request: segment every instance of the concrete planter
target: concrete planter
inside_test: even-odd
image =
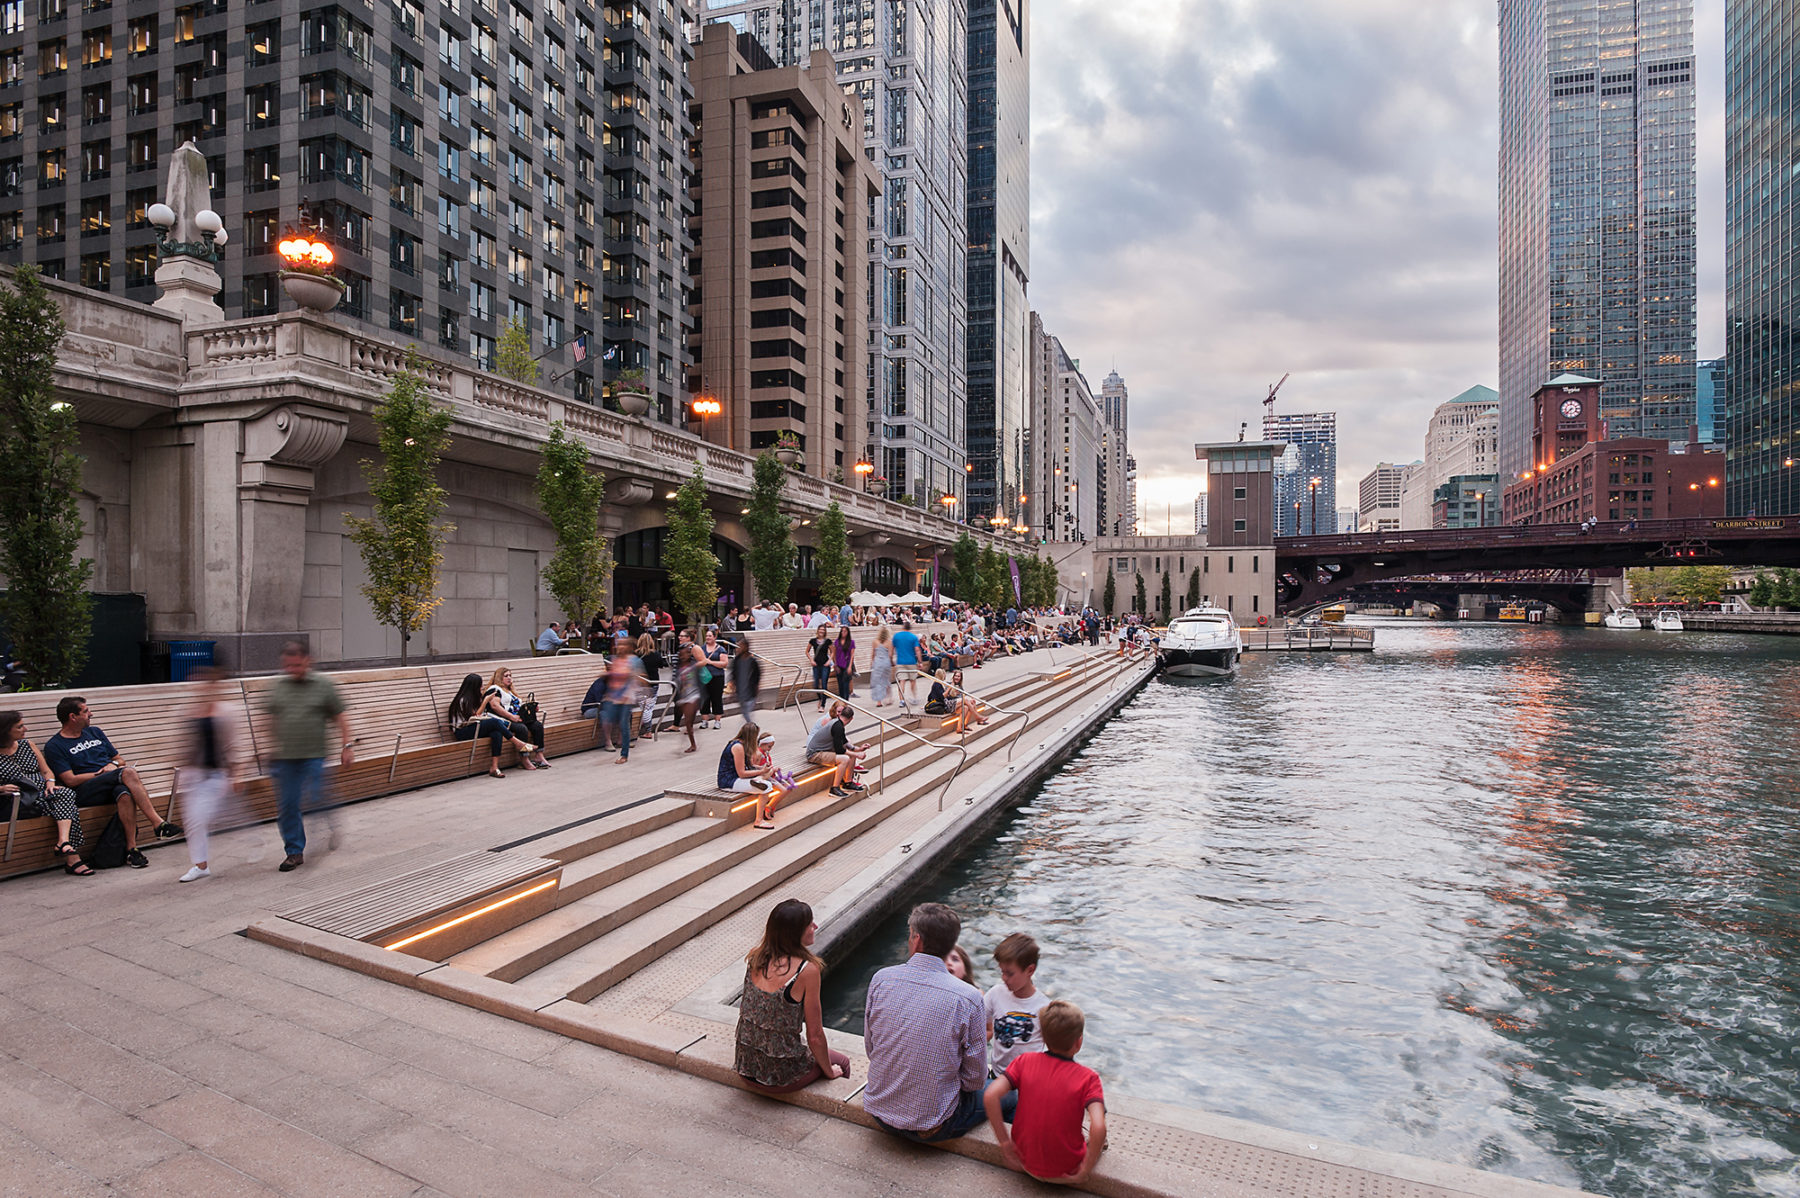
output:
[[[804,452],[801,448],[787,447],[776,447],[775,452],[776,457],[785,465],[791,468],[798,468],[804,462]]]
[[[651,404],[651,396],[646,392],[621,390],[615,392],[615,398],[622,412],[633,417],[642,417],[649,411]]]
[[[304,272],[284,270],[278,273],[284,292],[300,307],[321,313],[329,312],[339,304],[346,289],[344,284],[337,279]]]

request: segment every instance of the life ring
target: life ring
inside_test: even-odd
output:
[[[1257,627],[1265,627],[1268,623],[1268,619],[1267,615],[1259,615],[1257,619]]]

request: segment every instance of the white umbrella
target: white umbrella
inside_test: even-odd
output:
[[[930,598],[913,590],[893,601],[904,604],[912,604],[927,603],[931,602]]]
[[[895,595],[888,595],[881,597],[881,602],[886,605],[891,605],[900,603],[905,601],[901,596]]]

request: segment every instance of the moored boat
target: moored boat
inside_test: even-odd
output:
[[[1652,621],[1652,627],[1659,632],[1684,632],[1684,624],[1679,614],[1672,610],[1665,609],[1657,612]]]
[[[1629,608],[1619,608],[1606,614],[1603,621],[1603,626],[1610,629],[1631,630],[1641,630],[1643,626],[1642,622],[1636,612]]]
[[[1227,610],[1206,606],[1191,609],[1171,622],[1160,643],[1159,657],[1163,671],[1173,676],[1217,676],[1234,674],[1238,668],[1243,644],[1233,614]]]

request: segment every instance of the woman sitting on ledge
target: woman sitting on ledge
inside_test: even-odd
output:
[[[740,1003],[734,1067],[750,1089],[767,1094],[792,1093],[821,1078],[834,1079],[849,1077],[849,1056],[829,1049],[824,1033],[821,1009],[821,963],[810,949],[816,930],[810,905],[794,898],[778,903],[769,916],[762,942],[746,956],[747,970]]]
[[[20,819],[25,817],[25,807],[35,806],[39,813],[51,817],[55,823],[57,843],[53,851],[61,859],[66,874],[91,877],[95,871],[85,864],[79,852],[84,837],[75,792],[57,784],[40,750],[28,739],[23,714],[16,710],[0,711],[0,813],[11,815],[16,807]]]

